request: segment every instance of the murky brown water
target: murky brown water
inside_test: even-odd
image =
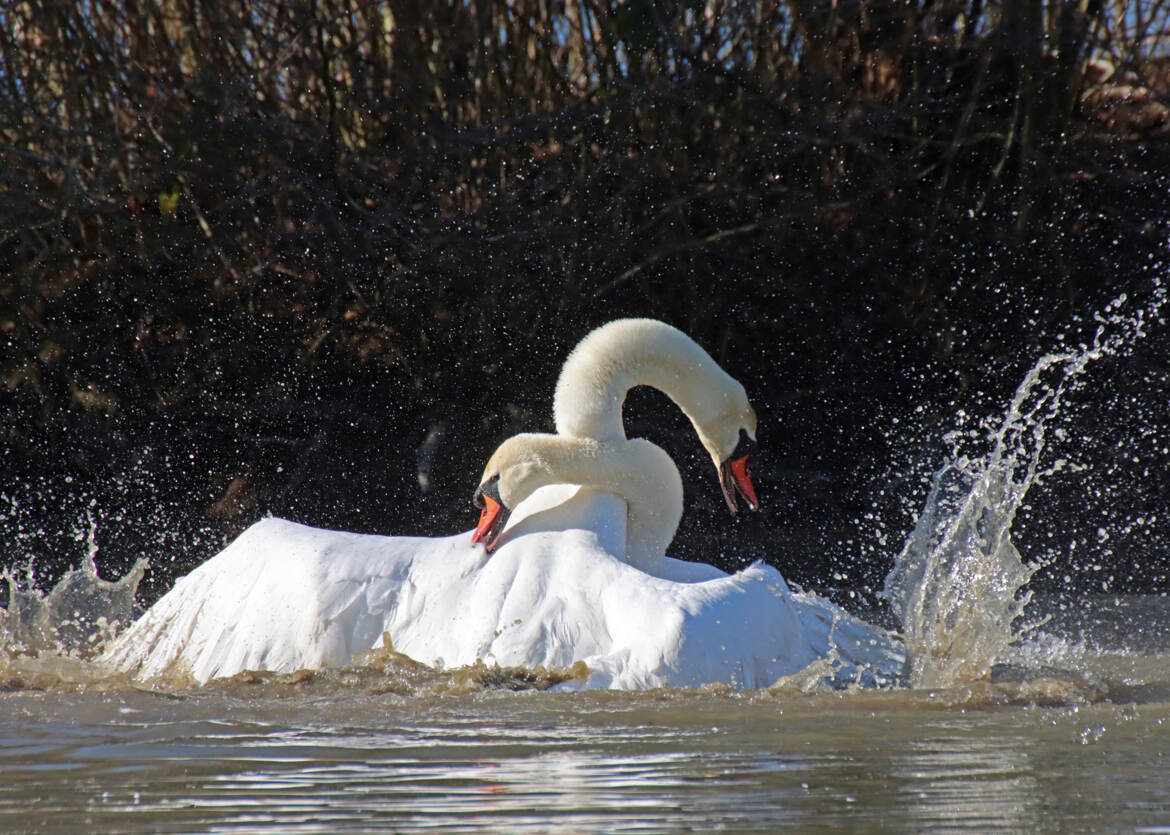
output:
[[[1170,832],[1170,602],[1153,598],[1103,599],[1063,613],[1048,628],[1064,636],[1026,645],[994,679],[944,691],[829,692],[704,690],[634,693],[508,690],[544,681],[478,670],[439,674],[391,657],[370,657],[356,669],[289,676],[249,675],[199,688],[174,685],[154,691],[106,676],[85,662],[21,658],[8,660],[0,677],[0,830],[8,832],[521,831],[855,831]]]

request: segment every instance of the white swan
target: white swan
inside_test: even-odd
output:
[[[469,546],[466,534],[443,538],[380,537],[319,530],[276,519],[259,521],[218,555],[182,579],[110,647],[103,659],[113,667],[142,678],[185,673],[200,682],[250,669],[283,671],[344,664],[388,634],[399,652],[441,667],[483,662],[507,665],[588,665],[588,678],[561,686],[635,688],[720,682],[758,688],[827,657],[840,678],[893,676],[901,669],[902,655],[889,636],[813,596],[793,594],[774,568],[758,563],[735,575],[661,556],[681,513],[681,485],[670,457],[647,441],[626,441],[624,435],[607,439],[520,436],[505,443],[484,472],[503,506],[517,504],[495,552]],[[701,413],[702,402],[684,406],[731,488],[725,495],[755,501],[742,456],[734,455],[742,430],[754,433],[754,416],[741,389],[724,383],[730,408]],[[628,364],[617,386],[596,371],[601,391],[621,391],[610,403],[618,412],[628,382],[645,379]],[[609,492],[570,486],[540,486],[574,478]],[[570,409],[557,397],[557,420]]]

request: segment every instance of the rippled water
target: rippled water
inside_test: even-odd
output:
[[[355,669],[289,676],[247,675],[201,688],[145,689],[103,674],[90,663],[46,657],[9,660],[0,677],[0,830],[77,832],[565,831],[604,832],[821,830],[826,831],[1170,831],[1170,601],[1162,597],[1102,597],[1069,608],[1043,602],[1055,619],[989,680],[938,690],[828,692],[699,690],[636,693],[513,691],[525,682],[476,672],[436,673],[394,659],[372,657]]]

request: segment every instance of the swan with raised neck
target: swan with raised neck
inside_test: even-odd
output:
[[[683,510],[683,487],[677,468],[667,453],[644,438],[603,441],[527,432],[508,439],[493,453],[484,470],[474,501],[484,512],[471,542],[483,541],[489,553],[496,547],[511,511],[540,487],[558,484],[574,484],[617,495],[627,503],[626,562],[651,573],[662,560],[677,528]]]
[[[680,407],[693,424],[701,442],[715,464],[723,492],[731,513],[736,511],[736,497],[742,498],[754,509],[759,505],[745,466],[756,436],[757,418],[742,385],[722,369],[703,348],[678,329],[653,319],[619,319],[595,329],[576,346],[565,362],[555,389],[553,412],[558,435],[607,441],[626,439],[621,409],[629,389],[646,384],[663,392]]]

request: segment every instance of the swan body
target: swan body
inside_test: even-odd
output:
[[[380,645],[387,633],[395,650],[423,663],[446,669],[472,664],[568,666],[583,660],[589,674],[559,686],[563,689],[600,688],[637,689],[721,682],[744,688],[766,687],[828,655],[837,681],[870,683],[898,675],[905,657],[890,636],[814,596],[793,593],[775,569],[760,562],[731,576],[707,565],[662,559],[654,575],[645,573],[614,556],[624,550],[626,503],[612,495],[564,485],[540,489],[515,510],[510,525],[517,532],[491,554],[468,544],[468,533],[442,538],[389,537],[322,530],[275,518],[260,520],[217,555],[186,576],[109,646],[102,662],[140,679],[208,680],[257,669],[284,672],[349,664],[355,654]]]

